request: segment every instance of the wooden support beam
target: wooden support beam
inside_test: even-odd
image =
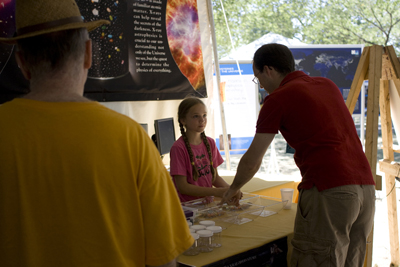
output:
[[[387,198],[388,204],[388,213],[390,237],[391,257],[391,266],[400,266],[399,241],[399,237],[397,215],[396,191],[393,191],[395,184],[395,176],[400,176],[400,163],[391,163],[394,159],[394,152],[400,152],[400,149],[394,148],[393,141],[390,108],[389,80],[392,80],[400,97],[400,60],[396,56],[393,46],[385,47],[375,46],[364,48],[351,87],[346,103],[350,113],[353,113],[363,81],[369,79],[366,131],[365,150],[365,154],[370,165],[373,176],[377,187],[381,187],[381,181],[382,177],[376,174],[377,162],[377,153],[379,114],[380,108],[384,159],[379,164],[379,169],[385,173],[386,183],[386,191],[390,193]],[[368,237],[364,267],[372,267],[372,260],[373,238],[374,227]]]
[[[379,95],[380,81],[382,73],[382,63],[383,47],[375,45],[369,48],[369,53],[368,76],[369,80],[368,91],[367,116],[366,129],[365,154],[370,165],[373,176],[376,184],[377,180],[376,176],[377,158],[378,125],[379,115]],[[367,244],[366,259],[363,266],[372,267],[373,237],[373,228],[367,239]]]
[[[393,46],[388,46],[386,47],[385,48],[385,54],[383,55],[382,64],[382,79],[391,80],[393,80],[394,83],[399,96],[400,98],[400,58],[397,57],[394,49]]]
[[[382,176],[380,175],[376,175],[375,178],[375,189],[379,191],[382,191]]]
[[[370,165],[372,173],[375,179],[377,160],[377,149],[378,131],[379,109],[379,92],[380,84],[382,61],[383,47],[375,45],[370,47],[369,74],[368,96],[367,111],[366,130],[365,153]]]
[[[396,74],[391,62],[389,55],[386,53],[382,56],[382,79],[384,80],[388,80],[397,79]],[[388,51],[384,51],[386,52]]]
[[[395,176],[386,174],[385,173],[386,191],[388,194],[387,198],[388,214],[389,234],[390,244],[391,266],[400,266],[399,243],[398,219],[397,214],[397,203],[396,199],[395,180]]]
[[[365,47],[360,58],[359,64],[358,64],[354,78],[346,101],[346,105],[348,108],[350,113],[352,114],[356,105],[357,99],[360,93],[362,84],[366,78],[367,74],[368,74],[369,62],[370,47]]]
[[[387,54],[389,58],[391,63],[394,70],[395,76],[398,79],[400,79],[400,63],[398,58],[397,57],[394,49],[393,46],[388,46],[386,47],[385,48],[385,54]]]
[[[393,145],[393,140],[392,123],[390,105],[389,84],[389,80],[380,80],[380,94],[379,98],[380,114],[381,119],[382,139],[383,158],[385,159],[394,160]]]
[[[396,161],[392,161],[385,159],[379,161],[379,169],[380,171],[386,173],[384,174],[400,177],[400,163],[394,162]]]
[[[367,117],[365,149],[365,153],[371,168],[377,187],[380,182],[381,176],[376,174],[377,160],[377,149],[378,129],[379,109],[380,107],[382,133],[382,137],[384,160],[379,162],[379,169],[385,173],[388,208],[391,256],[391,266],[400,266],[399,241],[399,237],[397,215],[397,207],[395,185],[395,176],[400,176],[400,163],[393,162],[394,158],[394,152],[400,152],[399,148],[394,148],[392,132],[392,123],[390,109],[389,80],[392,80],[400,97],[400,58],[397,58],[393,47],[372,46],[364,49],[362,56],[355,75],[346,104],[350,112],[353,112],[362,82],[360,80],[369,79]],[[372,267],[372,261],[373,235],[374,228],[373,228],[367,239],[367,248],[364,267]],[[370,54],[366,59],[365,54]]]
[[[397,215],[397,211],[396,190],[394,190],[395,184],[395,176],[385,173],[386,189],[387,195],[388,220],[389,226],[390,250],[391,256],[391,263],[394,266],[400,266],[399,242],[398,219]],[[394,160],[392,126],[391,114],[390,105],[389,84],[389,80],[381,80],[380,93],[379,100],[380,108],[381,124],[382,134],[383,156],[384,160],[392,161]]]

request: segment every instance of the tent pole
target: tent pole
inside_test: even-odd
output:
[[[218,56],[216,40],[215,27],[211,0],[206,0],[207,2],[208,12],[210,23],[210,27],[212,39],[214,60],[215,71],[217,80],[218,93],[217,93],[219,101],[222,126],[223,134],[223,140],[224,148],[226,159],[226,166],[227,170],[231,170],[230,157],[230,151],[228,141],[228,137],[226,127],[225,114],[222,100],[220,95],[221,89],[220,82],[221,82]]]

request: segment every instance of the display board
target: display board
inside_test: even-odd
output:
[[[300,70],[311,76],[317,76],[329,78],[331,80],[338,86],[346,102],[348,95],[362,52],[363,46],[361,45],[313,45],[309,46],[289,47],[294,57],[296,70]],[[353,114],[361,114],[361,94],[357,101],[355,109]]]
[[[198,12],[196,0],[93,0],[76,0],[81,12],[84,21],[91,21],[101,19],[108,19],[112,24],[99,27],[90,33],[93,45],[93,63],[89,71],[84,93],[86,97],[99,101],[126,101],[182,99],[189,95],[203,98],[207,96]],[[25,94],[29,89],[29,83],[23,77],[16,63],[13,46],[0,45],[0,52],[0,104],[18,95]],[[0,23],[0,33],[2,37],[11,37],[15,31],[15,0],[6,0],[0,8],[0,20],[8,23]]]
[[[225,91],[221,93],[224,97],[223,101],[227,132],[230,137],[229,143],[230,147],[230,154],[243,154],[251,144],[255,133],[255,129],[259,106],[257,87],[252,81],[253,77],[253,73],[251,61],[241,62],[238,67],[238,64],[231,60],[220,61],[221,82],[225,84]],[[223,146],[221,121],[220,117],[215,117],[215,129],[216,143],[219,149]],[[220,111],[219,106],[215,108],[217,115]],[[222,150],[220,154],[225,154]]]

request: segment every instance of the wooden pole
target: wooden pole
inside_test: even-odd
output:
[[[366,132],[366,136],[365,153],[369,163],[371,167],[371,170],[375,180],[377,164],[377,149],[378,131],[379,109],[379,93],[381,73],[382,63],[382,58],[383,50],[381,46],[375,46],[370,47],[369,75],[368,92],[367,115]]]
[[[361,87],[368,73],[369,61],[369,55],[370,47],[365,47],[360,58],[359,64],[358,64],[354,78],[346,101],[346,105],[348,108],[350,113],[352,114],[356,105],[357,99],[360,93]]]
[[[399,243],[399,237],[397,213],[397,208],[395,184],[395,176],[385,172],[385,178],[387,197],[388,216],[389,232],[390,245],[391,263],[394,266],[400,266]],[[380,108],[381,124],[382,134],[383,156],[384,160],[393,161],[394,159],[393,145],[392,124],[390,107],[389,84],[389,80],[381,80],[380,97]]]
[[[367,116],[365,151],[375,181],[378,186],[380,177],[376,174],[377,162],[377,150],[379,110],[380,110],[381,122],[383,151],[384,159],[379,162],[380,170],[385,173],[387,198],[389,228],[391,259],[391,266],[400,266],[399,241],[399,236],[397,214],[397,207],[395,187],[395,176],[400,176],[400,163],[393,162],[394,158],[392,127],[392,123],[390,111],[389,79],[393,81],[400,97],[400,63],[392,46],[384,48],[376,45],[364,48],[350,91],[346,104],[350,112],[353,112],[363,79],[369,79],[368,93]],[[367,249],[364,267],[372,267],[373,232],[374,226],[371,232],[367,239]]]
[[[370,57],[368,69],[368,76],[369,80],[368,89],[367,117],[366,130],[366,136],[365,153],[370,166],[375,181],[377,181],[376,175],[377,161],[377,149],[378,131],[379,109],[379,95],[380,81],[382,70],[382,56],[383,50],[381,46],[372,46],[370,49]],[[372,267],[373,242],[373,234],[374,230],[373,227],[367,239],[367,243],[366,260],[363,266]]]

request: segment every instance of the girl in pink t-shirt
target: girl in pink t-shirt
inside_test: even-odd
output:
[[[224,162],[216,146],[215,141],[211,138],[206,136],[204,132],[207,122],[207,109],[204,103],[198,98],[191,97],[183,100],[180,104],[178,110],[178,119],[181,133],[181,137],[174,143],[170,151],[170,173],[173,178],[181,203],[203,197],[210,197],[215,196],[222,197],[224,192],[228,190],[229,186],[218,174],[217,167]],[[210,200],[213,198],[206,198]]]

